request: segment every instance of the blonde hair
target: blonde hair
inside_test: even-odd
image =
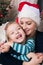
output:
[[[5,31],[6,31],[8,27],[12,24],[18,24],[14,21],[11,21],[7,23],[5,27]]]
[[[6,36],[9,42],[9,35],[8,37],[7,31],[8,27],[12,24],[18,24],[14,21],[10,21],[12,22],[7,23],[5,27]]]

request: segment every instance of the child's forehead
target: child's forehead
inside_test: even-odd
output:
[[[19,28],[23,29],[17,24],[12,24],[12,25],[8,27],[7,31],[9,34],[13,32],[18,30],[18,28]]]
[[[22,28],[16,23],[12,23],[14,24],[9,25],[8,29],[17,29],[18,27]]]

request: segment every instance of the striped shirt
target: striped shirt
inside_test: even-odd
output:
[[[35,46],[35,42],[33,38],[29,38],[31,39],[28,39],[24,45],[22,44],[17,43],[13,43],[11,46],[13,49],[14,50],[18,53],[22,54],[20,56],[14,55],[16,54],[11,54],[12,56],[20,60],[25,61],[29,61],[29,60],[26,55],[29,53],[34,51]]]

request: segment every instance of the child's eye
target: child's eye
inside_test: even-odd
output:
[[[12,32],[11,35],[15,33],[13,32]]]
[[[18,28],[19,31],[21,28]]]

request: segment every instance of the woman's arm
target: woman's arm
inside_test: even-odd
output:
[[[41,54],[37,55],[33,53],[28,54],[30,55],[26,55],[29,57],[30,56],[31,57],[32,55],[32,58],[30,62],[23,62],[23,64],[21,65],[39,65],[39,63],[41,63],[43,59],[43,56],[41,56],[39,55]]]

